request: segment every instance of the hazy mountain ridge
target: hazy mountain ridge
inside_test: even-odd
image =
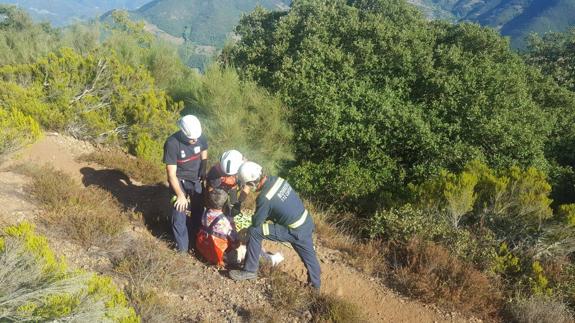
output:
[[[173,36],[184,38],[197,44],[217,46],[222,46],[239,20],[241,14],[250,12],[258,6],[273,10],[288,10],[291,0],[216,0],[212,1],[192,0],[155,0],[130,13],[137,19],[143,19]]]
[[[469,21],[496,28],[504,35],[512,37],[512,44],[516,47],[524,46],[524,39],[530,32],[541,33],[553,31],[563,31],[575,24],[575,0],[446,0],[420,0],[411,2],[422,8],[427,15],[436,18],[446,18],[456,21]]]
[[[52,0],[48,1],[40,0],[1,0],[0,4],[12,4],[24,9],[37,21],[48,21],[55,26],[63,26],[78,21],[85,20],[97,17],[112,9],[118,9],[135,10],[150,0]]]

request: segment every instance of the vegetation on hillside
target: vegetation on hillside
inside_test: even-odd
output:
[[[109,277],[102,276],[77,270],[70,270],[62,259],[57,258],[47,244],[46,238],[38,235],[34,231],[34,227],[29,223],[23,222],[17,225],[2,228],[0,235],[0,321],[87,321],[140,322],[140,318],[136,314],[133,308],[128,306],[125,295],[114,285]]]
[[[551,302],[572,303],[569,282],[575,244],[575,230],[570,224],[574,191],[572,136],[575,99],[566,82],[565,72],[558,67],[551,73],[546,61],[567,62],[573,54],[567,52],[557,59],[542,48],[570,45],[564,36],[554,43],[539,40],[525,59],[511,50],[507,42],[493,30],[466,23],[453,25],[425,20],[414,8],[401,1],[358,0],[354,1],[318,1],[294,1],[289,12],[270,12],[260,8],[242,19],[236,30],[242,39],[223,53],[221,61],[235,66],[244,78],[252,80],[278,94],[290,111],[290,121],[294,129],[295,163],[287,172],[298,190],[318,203],[342,212],[352,212],[367,220],[361,236],[383,241],[390,253],[381,260],[392,266],[394,276],[411,294],[491,318],[517,313],[504,305],[506,300],[524,309],[531,295],[550,297]],[[490,295],[490,304],[482,303]]]
[[[17,44],[19,51],[0,50],[7,63],[0,67],[0,113],[7,130],[0,131],[1,149],[8,151],[36,139],[42,129],[50,129],[113,146],[118,145],[152,163],[141,164],[150,169],[159,166],[163,140],[175,130],[174,122],[181,113],[196,113],[204,123],[213,163],[221,151],[235,147],[274,173],[285,173],[300,193],[330,212],[322,213],[317,230],[332,240],[325,243],[349,255],[350,263],[376,275],[386,275],[399,290],[419,298],[491,320],[513,319],[529,321],[544,317],[568,321],[575,304],[575,104],[572,32],[533,39],[525,56],[512,52],[507,41],[494,31],[471,24],[455,24],[427,21],[415,8],[400,0],[297,0],[289,12],[274,12],[259,8],[243,18],[236,30],[242,39],[226,48],[217,64],[198,75],[179,61],[175,48],[150,36],[124,13],[116,12],[103,33],[84,25],[57,32],[47,25],[23,24],[27,17],[14,9],[7,9],[14,21],[0,27],[0,37],[13,40],[34,28],[35,36]],[[133,257],[117,263],[117,273],[135,282],[128,294],[141,315],[147,311],[148,292],[157,286],[137,288],[139,267],[149,260],[133,251]],[[41,54],[28,55],[29,48],[40,48],[47,36],[54,40]],[[346,226],[355,236],[345,237],[324,222]],[[71,199],[92,203],[94,192]],[[141,179],[153,182],[161,173],[151,171]],[[124,157],[125,171],[140,175]],[[107,155],[91,156],[109,162]]]

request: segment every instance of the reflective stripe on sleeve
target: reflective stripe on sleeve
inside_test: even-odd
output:
[[[290,227],[288,228],[294,229],[302,225],[305,221],[307,217],[309,211],[305,210],[299,219],[295,222],[287,226]]]
[[[265,224],[262,224],[263,235],[266,236],[270,235],[269,234],[269,224],[267,223],[263,223]]]
[[[270,190],[265,194],[266,199],[271,200],[280,188],[284,182],[284,179],[278,177],[276,181]]]

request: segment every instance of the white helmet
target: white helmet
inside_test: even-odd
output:
[[[188,139],[196,139],[200,137],[202,133],[202,130],[200,122],[196,116],[192,115],[186,115],[178,120],[177,124],[180,129]]]
[[[262,167],[256,163],[248,161],[242,164],[240,168],[238,173],[238,177],[239,181],[243,184],[245,184],[259,180],[262,174]]]
[[[235,150],[228,150],[221,155],[220,162],[221,168],[226,175],[236,175],[240,167],[244,162],[243,155],[239,151]]]

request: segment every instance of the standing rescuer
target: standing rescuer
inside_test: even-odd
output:
[[[320,267],[313,244],[312,235],[314,228],[313,219],[304,206],[302,201],[287,181],[279,177],[263,175],[261,166],[252,162],[244,162],[238,171],[238,178],[241,183],[255,191],[260,193],[256,201],[256,210],[252,220],[252,225],[249,229],[249,237],[244,270],[230,270],[230,277],[235,280],[257,279],[257,274],[262,241],[264,239],[281,242],[289,242],[300,257],[307,269],[309,282],[314,288],[320,289]],[[269,219],[274,223],[266,223]]]
[[[176,122],[180,130],[169,137],[164,144],[164,154],[163,161],[166,165],[166,169],[169,183],[174,195],[172,199],[173,206],[172,215],[172,229],[179,252],[187,252],[189,248],[190,238],[195,236],[201,225],[201,216],[203,212],[203,205],[202,192],[203,188],[202,181],[205,180],[208,154],[207,152],[208,146],[206,138],[202,134],[201,124],[197,117],[190,115],[186,115]],[[192,216],[186,215],[188,210]]]

